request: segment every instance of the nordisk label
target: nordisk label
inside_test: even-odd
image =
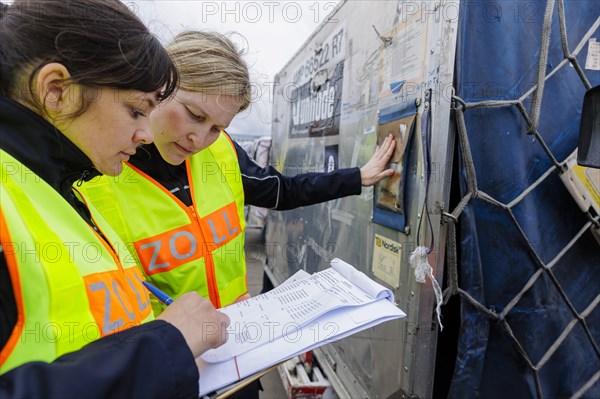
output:
[[[373,261],[372,269],[375,276],[382,280],[394,288],[398,288],[400,280],[400,270],[402,250],[402,244],[384,237],[376,234],[374,242]]]

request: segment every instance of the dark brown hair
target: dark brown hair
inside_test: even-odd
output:
[[[122,3],[117,0],[15,0],[14,4],[7,6],[0,3],[0,94],[31,103],[34,77],[38,70],[50,62],[62,63],[72,76],[67,83],[76,83],[84,88],[81,108],[73,117],[85,112],[94,95],[90,91],[95,88],[108,87],[141,91],[149,93],[160,90],[158,101],[168,97],[175,91],[178,81],[178,73],[167,53],[156,37],[151,34],[139,18]],[[33,103],[39,111],[42,104]]]

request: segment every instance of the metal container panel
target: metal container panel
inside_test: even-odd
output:
[[[445,173],[451,170],[453,141],[449,133],[450,108],[458,10],[457,2],[353,1],[344,1],[316,31],[277,76],[274,94],[271,164],[287,175],[309,172],[323,172],[328,167],[344,168],[365,165],[376,147],[379,111],[404,103],[418,103],[418,114],[430,118],[432,138],[429,147],[431,159],[431,183],[427,199],[431,229],[423,211],[425,196],[425,172],[423,160],[422,133],[418,128],[408,149],[410,157],[405,189],[407,229],[400,231],[372,222],[374,188],[364,188],[360,195],[284,212],[269,212],[266,239],[269,274],[278,284],[301,268],[310,273],[329,267],[331,258],[339,257],[393,290],[400,308],[408,314],[406,318],[384,324],[321,348],[318,353],[335,375],[340,395],[350,397],[431,396],[437,334],[437,324],[433,310],[436,302],[431,282],[417,283],[408,259],[417,245],[430,245],[434,236],[435,243],[428,259],[440,284],[443,271],[445,232],[440,221],[440,211],[448,200],[450,178]],[[376,235],[400,244],[401,254],[395,267],[399,268],[399,277],[396,282],[379,280],[372,271]],[[311,88],[328,89],[320,100]],[[310,109],[309,95],[317,97],[315,108]],[[417,231],[421,221],[421,242],[417,242]],[[402,90],[393,85],[403,77]]]

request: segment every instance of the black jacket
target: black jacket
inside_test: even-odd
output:
[[[142,326],[133,328],[98,340],[75,352],[62,356],[51,363],[33,362],[22,365],[0,376],[0,398],[166,398],[198,398],[198,373],[192,354],[180,332],[173,326],[163,321],[153,321]],[[87,157],[61,133],[34,112],[7,98],[0,98],[0,147],[24,164],[54,188],[93,227],[87,208],[73,195],[71,187],[78,179],[86,180],[98,174]],[[16,323],[17,313],[13,291],[4,253],[0,257],[0,348],[4,347]]]
[[[358,167],[337,170],[329,173],[309,173],[292,176],[284,176],[271,166],[262,167],[252,160],[242,147],[234,141],[241,173],[245,197],[245,204],[268,208],[276,210],[287,210],[323,202],[347,196],[361,193],[361,182],[360,171]],[[153,178],[170,191],[187,205],[191,205],[185,164],[174,166],[164,162],[155,146],[151,144],[140,148],[130,162]]]

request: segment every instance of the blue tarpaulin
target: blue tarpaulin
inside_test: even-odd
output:
[[[579,392],[583,398],[600,398],[599,366],[600,305],[595,305],[600,295],[600,245],[589,229],[577,236],[590,219],[580,209],[555,170],[518,203],[509,209],[485,199],[489,197],[503,204],[509,204],[553,167],[552,156],[561,164],[577,147],[581,105],[586,89],[576,69],[568,63],[557,69],[564,57],[560,31],[558,0],[553,9],[548,59],[545,73],[546,79],[537,129],[542,140],[536,138],[517,106],[460,108],[455,112],[464,112],[466,131],[476,174],[477,192],[460,215],[457,227],[459,286],[486,309],[500,316],[494,319],[461,295],[457,353],[448,398],[567,398]],[[521,98],[536,85],[547,1],[536,1],[461,1],[455,72],[456,95],[467,104],[490,100],[513,100]],[[600,84],[600,71],[585,67],[590,39],[600,41],[600,1],[571,0],[564,3],[567,42],[570,53],[580,48],[576,58],[592,87]],[[459,151],[460,198],[468,193],[464,151]],[[525,110],[531,115],[533,91],[521,101]]]

